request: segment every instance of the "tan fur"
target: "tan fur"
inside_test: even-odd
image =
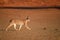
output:
[[[9,26],[6,28],[6,32],[11,26],[12,28],[12,25],[14,25],[14,29],[17,30],[18,30],[16,27],[18,27],[15,25],[20,25],[19,30],[22,29],[21,28],[24,24],[25,26],[28,30],[31,30],[31,28],[29,28],[27,23],[31,20],[29,19],[24,20],[12,19]]]

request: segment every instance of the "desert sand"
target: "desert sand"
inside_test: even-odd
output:
[[[0,9],[0,40],[60,40],[60,10],[58,9]],[[25,19],[26,16],[30,16],[30,20],[31,20],[28,24],[28,25],[32,30],[31,31],[25,28],[25,26],[22,27],[20,31],[16,31],[13,27],[12,25],[11,29],[10,27],[8,31],[5,31],[6,28],[9,24],[10,19]],[[19,26],[20,25],[17,25],[17,29]]]

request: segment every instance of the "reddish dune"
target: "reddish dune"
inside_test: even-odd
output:
[[[14,7],[13,6],[15,7],[16,6],[20,7],[18,6],[22,7],[20,6],[27,7],[25,6],[30,7],[37,7],[41,6],[39,7],[44,6],[60,6],[60,0],[0,0],[0,4],[1,8],[3,6],[8,6],[6,7],[10,6]]]

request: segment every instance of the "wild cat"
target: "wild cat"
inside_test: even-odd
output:
[[[13,28],[16,30],[20,30],[23,25],[25,25],[25,27],[29,30],[30,30],[32,29],[28,27],[28,22],[30,22],[30,20],[28,16],[27,16],[25,20],[21,20],[15,19],[10,20],[10,25],[6,28],[6,32],[10,27],[15,27]],[[15,25],[19,25],[20,26],[19,29],[15,28],[18,26]],[[14,25],[15,26],[13,26],[13,25]]]

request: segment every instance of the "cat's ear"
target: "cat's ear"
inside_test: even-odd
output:
[[[26,19],[30,19],[30,17],[28,16],[26,16]]]

